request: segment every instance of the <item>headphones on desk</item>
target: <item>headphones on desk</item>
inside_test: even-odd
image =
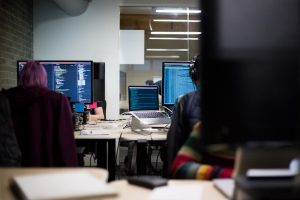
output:
[[[190,64],[189,73],[191,78],[194,83],[200,79],[200,65],[201,67],[200,59],[200,55],[196,55],[198,56],[194,56]]]

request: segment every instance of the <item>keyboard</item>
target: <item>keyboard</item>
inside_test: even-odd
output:
[[[168,117],[165,113],[157,111],[139,111],[137,112],[138,111],[134,112],[135,115],[140,118],[164,118]]]

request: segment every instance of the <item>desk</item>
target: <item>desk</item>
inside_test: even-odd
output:
[[[75,131],[74,135],[76,140],[88,140],[93,141],[96,143],[97,153],[96,151],[97,161],[97,167],[103,168],[107,169],[109,173],[109,177],[108,180],[110,181],[115,179],[115,167],[116,159],[115,161],[116,147],[116,139],[120,138],[123,129],[121,127],[117,127],[111,126],[114,128],[108,129],[112,132],[108,135],[80,135],[80,131]],[[97,129],[106,128],[107,130],[108,123],[99,123],[92,129]]]
[[[127,131],[122,134],[120,139],[123,141],[135,141],[137,150],[136,151],[136,174],[139,175],[143,175],[147,174],[147,155],[147,144],[150,143],[157,143],[160,145],[164,145],[166,141],[167,137],[167,133],[165,132],[146,132],[148,133],[140,132],[138,133],[131,130]],[[164,162],[163,169],[163,173],[165,177],[167,174],[167,167],[165,163]]]
[[[101,179],[107,179],[107,171],[102,169],[94,168],[0,168],[0,196],[1,200],[17,200],[13,193],[11,191],[9,185],[10,178],[14,175],[25,175],[41,173],[52,173],[66,171],[70,172],[73,171],[86,171],[93,174]],[[113,181],[108,184],[118,192],[118,196],[114,197],[98,198],[94,198],[92,199],[111,200],[135,200],[148,199],[151,192],[151,189],[146,189],[141,187],[128,184],[126,180],[121,180],[117,181]],[[170,180],[168,185],[183,185],[197,182],[203,185],[203,200],[225,200],[226,198],[219,192],[213,186],[212,182],[207,181],[185,180]]]
[[[90,173],[91,173],[97,177],[104,180],[108,178],[108,173],[107,171],[103,169],[93,168],[0,168],[0,199],[3,200],[18,200],[15,196],[11,191],[9,186],[11,177],[15,175],[27,175],[41,173],[51,173],[69,171],[67,172],[78,171],[86,171]]]
[[[118,190],[118,196],[116,197],[105,198],[102,200],[136,200],[149,199],[149,196],[151,192],[151,190],[137,186],[128,184],[126,180],[120,180],[118,181],[114,181],[109,183],[109,185],[113,187],[117,192]],[[194,183],[199,183],[204,186],[203,191],[203,200],[226,200],[225,196],[224,196],[214,187],[212,182],[208,181],[185,180],[170,180],[168,184],[171,185],[182,185]]]
[[[109,172],[109,181],[115,180],[116,148],[116,140],[119,139],[125,141],[146,141],[138,144],[139,152],[137,158],[137,167],[139,170],[138,174],[146,174],[146,156],[144,156],[146,152],[146,146],[147,142],[152,141],[162,141],[162,142],[166,141],[167,134],[162,132],[157,133],[153,132],[152,134],[148,133],[142,133],[144,132],[138,133],[134,132],[129,128],[123,129],[123,125],[127,122],[123,120],[121,121],[115,121],[111,122],[105,121],[98,122],[97,125],[89,125],[89,128],[85,129],[105,129],[110,131],[110,135],[80,135],[80,131],[75,131],[74,135],[76,140],[88,140],[96,142],[97,150],[96,154],[97,158],[97,165],[98,167],[107,169]]]

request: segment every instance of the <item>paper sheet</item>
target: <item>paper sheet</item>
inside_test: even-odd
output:
[[[202,194],[203,186],[199,184],[195,183],[191,184],[190,184],[171,186],[167,185],[169,186],[158,187],[153,190],[150,195],[149,200],[201,200],[202,198]]]
[[[111,134],[112,131],[107,129],[97,129],[92,130],[81,130],[80,134],[83,135],[107,135]]]

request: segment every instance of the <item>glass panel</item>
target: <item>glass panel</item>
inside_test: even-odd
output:
[[[128,109],[127,94],[127,87],[130,85],[145,85],[150,83],[159,81],[162,76],[162,62],[171,61],[188,61],[200,53],[199,46],[201,38],[200,23],[201,25],[200,17],[201,13],[197,7],[191,8],[176,8],[140,7],[120,7],[120,30],[144,30],[145,34],[145,60],[144,64],[138,65],[121,65],[120,68],[123,81],[125,75],[126,84],[124,87],[124,82],[120,84],[121,90],[121,107],[122,111]],[[195,14],[195,10],[198,10]]]

